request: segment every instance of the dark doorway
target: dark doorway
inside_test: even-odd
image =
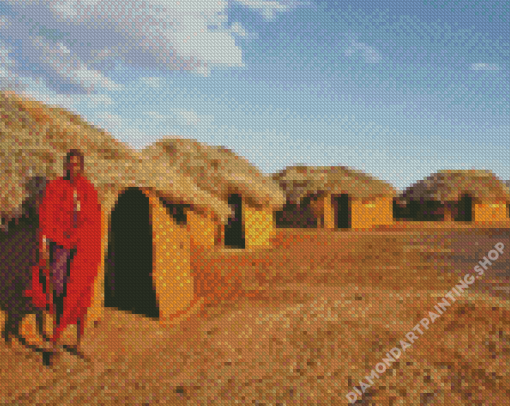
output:
[[[411,200],[408,205],[408,214],[410,219],[415,221],[419,221],[420,219],[420,212],[421,204],[420,202],[415,200]]]
[[[462,196],[457,205],[457,215],[455,219],[457,221],[472,221],[472,197],[468,195],[462,195]]]
[[[167,210],[167,213],[169,213],[178,225],[187,225],[187,212],[191,206],[183,204],[176,204],[170,203],[163,199],[159,199]]]
[[[343,195],[333,197],[333,204],[335,216],[335,223],[338,228],[351,228],[351,208],[349,202],[349,198],[348,194],[341,194]]]
[[[411,220],[410,209],[410,204],[409,202],[401,203],[394,199],[393,202],[393,216],[394,220],[399,221],[409,221]]]
[[[105,274],[105,306],[112,307],[153,318],[159,318],[159,309],[152,277],[153,264],[152,251],[152,228],[150,220],[149,200],[138,188],[129,188],[120,195],[116,206],[111,215],[111,227],[109,237],[109,243]]]
[[[233,210],[234,213],[232,217],[229,218],[228,223],[225,227],[225,246],[233,248],[245,248],[244,227],[242,219],[242,197],[237,194],[231,194],[228,199],[228,203]]]

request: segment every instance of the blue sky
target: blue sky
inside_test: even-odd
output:
[[[400,189],[441,169],[490,169],[503,179],[510,179],[509,42],[509,4],[505,1],[484,0],[440,1],[310,1],[204,0],[69,0],[53,1],[31,0],[0,0],[0,87],[15,89],[39,100],[72,110],[133,147],[141,148],[165,136],[179,136],[229,148],[246,157],[264,173],[272,173],[294,164],[348,166],[368,172]]]

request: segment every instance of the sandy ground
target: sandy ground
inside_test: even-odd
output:
[[[225,405],[242,404],[265,405],[348,405],[346,395],[363,381],[392,348],[397,347],[418,322],[428,315],[448,290],[490,250],[496,242],[503,241],[508,248],[486,273],[421,334],[415,332],[417,339],[358,399],[358,405],[506,405],[510,396],[510,295],[493,287],[507,287],[510,247],[509,230],[487,233],[426,236],[420,233],[329,234],[321,231],[281,235],[276,249],[260,254],[245,254],[243,278],[250,281],[246,286],[258,286],[259,293],[208,305],[198,314],[170,329],[162,330],[156,321],[106,308],[104,320],[84,339],[84,350],[92,359],[92,365],[66,354],[54,369],[43,368],[40,357],[16,344],[11,349],[0,343],[0,404],[40,404]],[[228,254],[210,254],[209,258],[217,258]],[[233,254],[233,264],[240,259]]]

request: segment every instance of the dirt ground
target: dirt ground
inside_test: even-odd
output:
[[[173,328],[164,330],[153,320],[113,309],[106,309],[104,319],[84,340],[84,351],[92,360],[91,364],[65,354],[54,369],[43,368],[40,356],[15,344],[11,349],[0,343],[0,404],[35,404],[230,405],[347,405],[346,395],[360,385],[393,347],[402,348],[399,343],[425,317],[463,275],[470,271],[497,242],[505,243],[505,253],[438,318],[418,338],[358,399],[358,405],[505,405],[510,397],[510,293],[504,289],[510,286],[510,229],[498,229],[489,231],[396,231],[333,233],[322,230],[280,231],[275,249],[260,252],[195,254],[196,279],[206,280],[205,273],[223,287],[224,296],[231,299],[218,302],[208,301],[204,309]],[[218,296],[209,282],[198,282],[198,291],[204,297]],[[237,276],[223,270],[243,269]],[[246,294],[233,294],[236,289]]]

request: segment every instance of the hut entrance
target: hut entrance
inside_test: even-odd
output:
[[[237,194],[231,194],[228,199],[228,203],[231,207],[233,211],[233,216],[229,218],[228,223],[225,227],[225,245],[234,248],[245,248],[245,241],[243,228],[242,215],[242,197]]]
[[[472,221],[472,197],[469,195],[465,194],[464,196],[463,194],[457,205],[457,215],[455,219],[457,221]]]
[[[111,215],[111,228],[109,238],[108,254],[105,272],[105,306],[112,307],[153,318],[159,318],[159,310],[152,278],[153,261],[152,228],[150,220],[149,200],[138,188],[129,188],[120,195],[116,206]]]
[[[349,198],[348,194],[341,194],[343,195],[333,197],[333,204],[335,216],[335,224],[337,228],[351,228],[351,208],[349,202]]]
[[[160,199],[163,205],[167,210],[167,211],[178,225],[187,225],[187,211],[192,207],[189,205],[168,203],[165,199]]]

